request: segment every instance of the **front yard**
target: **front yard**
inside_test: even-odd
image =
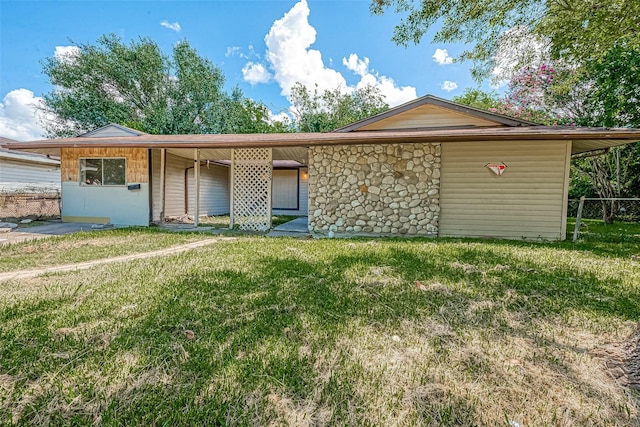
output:
[[[445,239],[305,240],[241,237],[177,255],[97,266],[87,270],[0,283],[0,424],[219,425],[638,425],[640,395],[621,386],[606,370],[598,349],[630,335],[640,316],[640,239],[637,225],[618,233],[599,233],[592,225],[581,243],[535,243]],[[0,270],[23,268],[144,251],[206,238],[202,235],[139,230],[113,230],[1,247]]]

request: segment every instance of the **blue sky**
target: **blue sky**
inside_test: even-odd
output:
[[[265,102],[275,115],[287,111],[289,104],[286,96],[291,85],[297,81],[312,86],[316,84],[322,89],[340,86],[348,90],[367,83],[379,86],[392,106],[426,94],[449,98],[476,84],[471,79],[469,63],[450,63],[450,58],[459,54],[465,46],[432,44],[430,32],[419,46],[402,47],[390,42],[394,25],[399,21],[399,16],[390,12],[382,16],[374,16],[369,11],[369,0],[337,1],[318,0],[206,1],[183,0],[161,1],[22,1],[0,0],[0,136],[22,140],[39,138],[42,131],[32,107],[43,94],[53,89],[41,71],[41,60],[68,50],[75,43],[92,43],[104,33],[116,33],[127,43],[140,37],[151,37],[167,54],[178,40],[187,40],[202,55],[221,67],[225,74],[228,88],[239,85],[247,96]]]

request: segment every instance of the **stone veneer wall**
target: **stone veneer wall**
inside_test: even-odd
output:
[[[440,179],[440,144],[419,143],[413,144],[362,145],[340,146],[311,146],[309,153],[309,231],[315,234],[390,234],[436,236],[438,232]]]

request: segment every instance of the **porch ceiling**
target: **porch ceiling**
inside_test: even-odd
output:
[[[272,152],[273,160],[293,160],[303,164],[308,164],[308,148],[304,147],[279,147],[277,148],[273,148]],[[205,148],[200,150],[200,158],[203,160],[231,160],[231,149],[211,149]],[[194,155],[194,148],[168,148],[167,152],[177,156],[186,158],[193,159]]]

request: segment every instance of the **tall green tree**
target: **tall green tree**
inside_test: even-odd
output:
[[[452,101],[458,103],[469,106],[486,110],[498,109],[501,105],[501,100],[499,96],[496,92],[487,92],[477,88],[466,88],[462,94],[452,98]]]
[[[588,64],[586,71],[589,87],[583,102],[583,114],[575,119],[578,124],[587,126],[610,127],[627,127],[640,128],[640,47],[630,47],[626,40],[621,40],[601,58]],[[592,183],[593,190],[599,197],[640,197],[640,142],[611,149],[606,155],[574,161],[574,167],[578,176],[589,177]],[[616,203],[604,203],[603,208],[605,222],[612,222],[617,211]]]
[[[44,96],[46,108],[54,120],[44,123],[49,137],[73,136],[113,122],[154,134],[273,132],[283,127],[271,124],[266,106],[244,97],[239,88],[229,94],[224,91],[224,76],[220,68],[201,56],[185,40],[176,44],[170,56],[164,54],[153,40],[145,38],[126,44],[115,34],[101,36],[95,44],[79,44],[77,51],[65,56],[51,57],[44,60],[43,69],[55,89]]]
[[[333,90],[325,90],[320,92],[317,87],[312,91],[298,82],[292,87],[290,97],[292,106],[291,110],[294,116],[292,127],[299,132],[326,132],[385,111],[389,108],[378,88],[369,85],[356,89],[350,93],[346,93],[337,88]]]
[[[503,98],[475,89],[469,90],[453,100],[461,103],[516,117],[525,118],[539,123],[604,127],[640,127],[640,48],[629,48],[625,41],[620,41],[599,60],[592,62],[578,70],[567,67],[556,68],[550,64],[537,67],[525,67],[513,76]],[[640,197],[640,143],[611,148],[605,153],[574,158],[572,165],[570,197],[584,196],[605,198]],[[603,220],[608,223],[613,221],[618,210],[618,202],[603,202]]]
[[[640,2],[636,0],[484,0],[469,1],[446,0],[372,0],[371,11],[375,14],[384,14],[390,9],[402,16],[399,24],[395,27],[392,40],[398,44],[405,46],[412,42],[418,44],[429,30],[437,24],[441,25],[432,41],[446,43],[461,42],[473,46],[461,55],[461,59],[475,61],[475,76],[479,78],[485,77],[493,67],[493,59],[504,40],[510,33],[506,30],[525,27],[530,30],[532,34],[548,41],[552,58],[562,58],[579,63],[599,58],[613,47],[619,39],[626,37],[632,46],[640,46]]]

